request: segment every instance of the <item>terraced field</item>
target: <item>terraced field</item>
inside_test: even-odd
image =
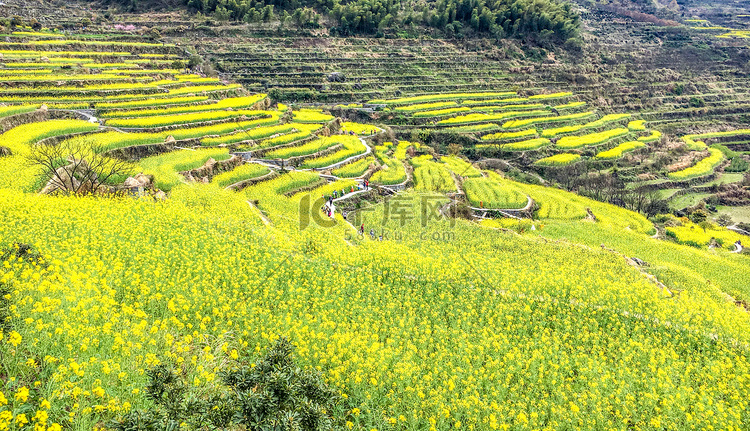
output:
[[[187,59],[178,46],[148,42],[131,34],[60,34],[21,31],[2,44],[1,76],[16,77],[1,89],[0,155],[0,301],[0,429],[93,429],[114,421],[141,426],[156,402],[145,393],[154,370],[162,369],[191,403],[225,399],[231,391],[222,371],[253,368],[259,355],[281,336],[293,341],[300,367],[317,371],[336,396],[326,415],[340,428],[417,430],[462,429],[743,428],[748,422],[750,320],[741,305],[749,300],[747,256],[732,252],[733,234],[718,226],[674,218],[660,240],[653,223],[641,214],[552,187],[510,180],[514,168],[554,172],[589,163],[604,170],[626,159],[662,148],[653,122],[633,123],[641,113],[607,115],[575,92],[535,89],[520,91],[505,85],[499,67],[469,76],[484,54],[469,51],[456,63],[448,46],[442,63],[411,65],[445,71],[443,84],[417,78],[402,85],[407,95],[387,97],[374,88],[362,107],[284,105],[260,88],[258,68],[285,62],[270,53],[295,50],[278,41],[246,41],[247,58],[233,57],[233,65],[245,64],[247,87],[167,66]],[[712,141],[743,139],[741,131],[683,136],[681,158],[657,173],[659,181],[692,180],[715,174],[728,154]],[[418,138],[423,128],[449,132],[471,144],[451,146],[452,156]],[[303,88],[306,74],[279,66],[269,79]],[[343,123],[333,112],[372,109],[379,121]],[[473,212],[488,214],[493,209],[513,215],[505,220],[471,221]],[[352,48],[350,70],[369,73]],[[116,166],[118,175],[100,184],[92,180]],[[317,74],[324,61],[299,56]],[[86,193],[70,194],[73,183],[90,185]],[[49,165],[32,162],[57,149]],[[385,50],[393,43],[385,38],[372,44]],[[405,47],[404,56],[421,45],[416,40]],[[429,42],[423,50],[440,53]]]
[[[496,45],[446,39],[441,40],[275,37],[270,28],[251,28],[256,36],[230,43],[220,38],[213,39],[213,46],[221,46],[220,50],[206,50],[205,54],[213,58],[224,73],[237,79],[254,91],[265,92],[276,88],[275,95],[289,100],[331,102],[342,106],[363,105],[369,100],[396,98],[397,94],[412,95],[442,93],[514,90],[537,94],[548,88],[571,91],[593,108],[605,109],[608,113],[639,112],[643,119],[668,126],[669,132],[686,133],[690,130],[670,130],[684,127],[679,121],[686,118],[709,125],[712,121],[742,122],[748,111],[748,76],[744,68],[747,56],[732,39],[721,39],[705,32],[683,31],[632,20],[604,10],[594,3],[579,5],[586,30],[583,35],[587,45],[582,58],[538,59],[534,50],[525,51],[526,61],[518,61],[519,53]],[[466,108],[435,101],[409,113],[413,116],[452,114]],[[338,73],[336,81],[328,78],[334,73]],[[514,59],[511,66],[504,60]],[[624,64],[633,64],[625,71]]]

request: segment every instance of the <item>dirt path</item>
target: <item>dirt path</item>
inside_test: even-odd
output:
[[[250,206],[256,210],[259,216],[263,222],[265,226],[270,226],[271,224],[270,220],[266,217],[260,209],[251,202],[250,201],[246,201]]]

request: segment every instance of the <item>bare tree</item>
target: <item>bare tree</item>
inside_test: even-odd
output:
[[[56,145],[34,145],[27,157],[28,163],[40,167],[39,176],[49,181],[41,192],[47,194],[59,193],[74,194],[87,194],[100,192],[109,181],[119,176],[127,173],[128,163],[122,160],[110,158],[103,155],[104,149],[90,141],[73,139],[64,141]]]

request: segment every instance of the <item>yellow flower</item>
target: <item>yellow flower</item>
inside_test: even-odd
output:
[[[26,415],[22,413],[23,414],[18,414],[15,419],[16,425],[18,427],[22,427],[27,424],[29,423],[29,421]]]
[[[0,407],[1,407],[7,404],[8,402],[6,398],[2,392],[1,390],[0,392]]]
[[[40,404],[40,407],[43,409],[48,410],[51,408],[51,404],[48,400],[44,399],[43,399]]]
[[[12,421],[13,417],[12,412],[8,411],[9,410],[5,410],[1,412],[0,413],[0,430],[7,430],[9,427]]]
[[[570,410],[574,413],[578,413],[580,410],[578,406],[572,402],[570,402]]]
[[[95,396],[100,397],[104,397],[105,393],[104,389],[100,387],[99,387],[92,389],[92,392]]]
[[[22,340],[22,336],[17,332],[13,331],[9,334],[8,343],[14,345],[12,346],[16,347],[20,344]]]
[[[521,412],[516,416],[516,421],[522,424],[528,424],[528,419],[525,413]]]
[[[48,418],[48,414],[46,411],[42,410],[38,410],[32,419],[33,420],[41,424],[46,424]]]
[[[62,431],[62,430],[61,426],[57,423],[53,423],[50,427],[48,427],[47,431]]]
[[[29,396],[29,390],[26,386],[19,388],[17,392],[15,393],[15,397],[16,401],[25,402],[26,402]]]

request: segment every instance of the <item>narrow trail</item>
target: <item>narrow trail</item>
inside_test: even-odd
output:
[[[333,202],[343,201],[352,197],[360,194],[369,192],[373,190],[373,189],[374,188],[370,187],[366,189],[364,188],[353,191],[355,192],[350,192],[337,198],[333,199]]]
[[[250,201],[246,201],[248,205],[257,211],[257,213],[263,222],[265,226],[270,226],[271,224],[270,220],[265,216],[261,210]]]
[[[406,179],[402,182],[397,184],[387,185],[379,185],[379,187],[388,191],[394,194],[404,189],[409,182],[413,180],[413,176],[406,167],[405,161],[401,161],[405,171]]]
[[[325,167],[320,168],[308,169],[306,170],[315,171],[323,171],[336,169],[340,167],[349,163],[354,160],[365,157],[373,152],[371,148],[362,137],[358,137],[358,138],[365,148],[365,152],[348,158],[344,160]]]
[[[319,168],[298,169],[294,169],[295,171],[314,172],[321,172],[335,169],[348,163],[352,160],[364,157],[372,153],[372,150],[363,138],[359,137],[359,139],[365,148],[364,152],[328,166]],[[273,163],[269,162],[263,159],[257,159],[253,158],[245,161],[248,163],[258,164],[275,170],[280,170],[286,167]],[[341,178],[331,174],[326,176],[332,178],[335,180],[340,180]]]
[[[521,220],[522,218],[511,213],[514,212],[525,212],[529,211],[532,207],[533,203],[533,199],[527,194],[527,203],[523,208],[517,209],[488,208],[482,208],[470,207],[470,209],[474,211],[483,213],[481,218],[486,218],[486,212],[498,212],[504,216],[510,218]]]
[[[344,160],[322,168],[306,169],[294,169],[294,171],[313,172],[319,173],[328,170],[335,169],[348,163],[352,160],[364,157],[372,153],[372,150],[362,137],[358,137],[361,142],[366,149],[365,152],[359,154],[348,158]],[[345,200],[360,194],[371,191],[372,187],[366,189],[362,186],[364,185],[364,180],[360,178],[353,178],[363,188],[345,194],[333,200],[335,202]],[[261,165],[273,170],[278,171],[282,169],[282,167],[276,164],[267,162],[261,159],[250,159],[245,162]],[[349,180],[352,178],[343,178],[332,174],[320,175],[322,177],[330,182],[340,181],[341,180]]]

